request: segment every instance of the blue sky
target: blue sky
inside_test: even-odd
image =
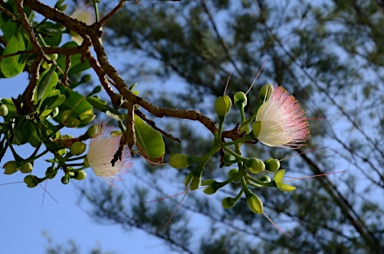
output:
[[[99,246],[105,251],[112,251],[116,253],[160,253],[165,252],[169,253],[169,249],[158,239],[138,230],[127,232],[118,226],[108,226],[95,224],[76,204],[78,192],[73,185],[83,183],[72,181],[67,185],[60,184],[60,176],[48,182],[47,189],[52,198],[39,186],[33,189],[27,188],[23,181],[24,175],[18,172],[10,176],[0,173],[0,199],[1,203],[0,224],[0,253],[20,254],[25,253],[43,253],[48,242],[43,235],[44,231],[52,238],[54,243],[61,244],[66,244],[69,239],[74,240],[80,248],[80,253],[88,253],[92,247]],[[28,83],[27,76],[25,73],[11,79],[0,79],[0,98],[15,97],[23,91]],[[42,159],[34,163],[34,175],[44,175],[47,165]],[[22,155],[27,155],[31,153],[31,147],[23,146],[16,150]],[[8,151],[0,163],[1,168],[6,161],[13,160],[12,154]],[[74,135],[80,135],[81,131],[77,129],[67,133]],[[134,178],[128,174],[124,176],[128,184]],[[86,170],[88,175],[93,174],[90,168]],[[56,1],[42,1],[51,5]],[[87,177],[84,181],[90,180]]]

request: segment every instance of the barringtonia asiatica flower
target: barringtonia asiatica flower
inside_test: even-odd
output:
[[[75,11],[72,13],[71,17],[83,22],[88,25],[92,25],[95,21],[95,17],[93,13],[88,9],[84,7],[77,7]],[[83,41],[83,38],[78,34],[76,32],[70,31],[70,35],[72,40],[76,42],[79,45],[81,45]]]
[[[90,143],[88,152],[87,156],[87,160],[89,165],[97,176],[103,177],[109,184],[114,185],[114,181],[118,181],[122,179],[121,175],[127,173],[132,166],[131,158],[129,149],[126,147],[124,148],[122,153],[121,160],[116,161],[113,167],[111,161],[119,147],[120,142],[122,135],[112,135],[111,133],[112,129],[104,125],[102,126],[100,125],[101,130],[94,138]]]
[[[273,147],[282,147],[295,149],[300,148],[309,137],[309,132],[308,121],[303,110],[300,106],[296,99],[281,86],[275,86],[269,98],[265,99],[263,103],[258,110],[255,121],[252,126],[254,136],[263,144]],[[267,88],[272,88],[272,86],[268,84]]]

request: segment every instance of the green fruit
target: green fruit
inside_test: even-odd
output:
[[[81,154],[85,152],[86,148],[86,145],[83,143],[78,141],[78,142],[73,143],[70,148],[71,154],[76,156]]]
[[[4,104],[3,103],[0,107],[0,116],[4,116],[3,117],[7,116],[9,111],[7,106]]]
[[[15,161],[8,161],[8,162],[4,164],[3,168],[5,169],[3,174],[10,175],[18,171],[17,162]]]
[[[29,162],[25,164],[20,167],[20,169],[19,169],[21,173],[28,173],[32,172],[33,167],[31,163]]]
[[[231,109],[232,103],[232,102],[229,96],[227,95],[223,96],[221,96],[216,99],[214,106],[216,112],[218,116],[222,116],[222,117],[228,114],[229,110]]]

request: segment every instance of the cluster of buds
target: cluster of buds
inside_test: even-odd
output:
[[[240,191],[236,197],[227,197],[222,200],[222,204],[224,208],[232,208],[244,193],[246,198],[249,209],[253,212],[259,214],[263,213],[263,204],[261,200],[254,192],[255,188],[271,187],[288,192],[295,190],[296,188],[287,184],[283,181],[285,170],[280,168],[280,161],[274,158],[270,158],[263,160],[255,157],[247,158],[242,156],[240,150],[240,145],[250,140],[256,140],[267,146],[296,149],[301,147],[309,137],[309,131],[308,122],[304,112],[295,98],[282,87],[268,84],[261,88],[260,93],[260,99],[255,113],[247,120],[243,109],[247,106],[247,97],[245,93],[241,92],[237,92],[234,97],[234,103],[238,108],[240,112],[241,120],[240,130],[244,133],[243,137],[232,142],[226,142],[221,138],[224,121],[232,106],[232,102],[230,97],[226,95],[217,98],[214,105],[214,109],[218,116],[218,120],[219,127],[214,139],[211,151],[206,155],[199,157],[192,157],[185,154],[175,154],[170,157],[170,165],[175,168],[185,168],[194,163],[199,163],[186,177],[185,182],[186,185],[190,184],[190,190],[197,189],[200,185],[205,186],[204,193],[208,195],[214,194],[219,189],[232,182],[236,182],[241,183],[242,187]],[[227,181],[219,182],[213,179],[206,179],[201,183],[203,169],[209,158],[220,150],[224,151],[222,160],[222,166],[230,166],[235,163],[239,168],[234,168],[229,171]],[[268,175],[273,174],[273,179]]]

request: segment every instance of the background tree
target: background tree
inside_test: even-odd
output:
[[[127,193],[115,191],[111,200],[100,194],[111,191],[97,187],[86,197],[95,208],[88,211],[98,221],[116,223],[142,229],[155,236],[162,238],[178,251],[194,253],[322,253],[377,253],[384,248],[380,240],[383,236],[383,207],[380,200],[383,193],[383,134],[383,33],[381,26],[384,17],[382,8],[373,1],[324,1],[317,3],[310,1],[194,1],[188,3],[154,2],[142,2],[144,9],[132,2],[109,23],[104,36],[110,46],[118,52],[123,50],[132,56],[123,69],[127,80],[144,81],[149,78],[160,89],[170,79],[173,86],[181,86],[181,92],[145,93],[145,95],[163,105],[174,107],[196,108],[203,112],[212,112],[213,108],[206,103],[221,94],[230,68],[233,72],[228,90],[231,95],[238,91],[246,91],[260,66],[267,60],[257,84],[276,83],[288,88],[304,106],[311,121],[311,140],[307,147],[297,152],[246,146],[246,152],[267,158],[271,155],[280,158],[294,157],[283,163],[292,175],[303,176],[347,170],[336,177],[324,177],[294,182],[299,188],[290,195],[278,195],[272,190],[263,191],[262,196],[269,216],[281,227],[295,238],[295,242],[276,230],[270,222],[249,212],[244,201],[230,210],[220,210],[220,199],[234,192],[238,185],[217,194],[217,204],[198,193],[189,193],[176,216],[165,229],[161,229],[180,199],[146,203],[154,197],[164,197],[173,193],[163,185],[176,173],[149,167],[131,173],[139,180],[138,189]],[[180,145],[167,141],[169,151],[190,153],[201,149],[207,141],[204,134],[181,122],[178,127],[170,126],[172,133],[178,132],[184,142]],[[218,168],[218,162],[213,162],[205,177],[220,175],[222,170]],[[248,113],[252,112],[257,96],[257,88],[250,91]],[[203,218],[207,226],[194,227],[195,218]],[[182,179],[186,172],[180,171],[177,175]],[[234,118],[229,130],[238,120]]]
[[[228,91],[231,96],[237,91],[246,91],[264,59],[268,59],[258,83],[275,83],[283,85],[302,103],[311,119],[312,137],[306,150],[310,152],[270,149],[264,146],[244,146],[245,155],[257,154],[259,158],[292,158],[282,161],[282,166],[295,176],[311,175],[347,170],[336,178],[324,177],[296,182],[298,188],[294,193],[282,195],[273,189],[262,190],[258,193],[264,202],[266,213],[281,227],[297,240],[292,240],[278,231],[268,220],[249,211],[244,198],[231,210],[222,210],[220,202],[225,196],[235,196],[240,186],[235,183],[209,198],[197,191],[188,194],[181,210],[166,224],[178,202],[172,199],[155,203],[148,203],[152,198],[163,197],[184,189],[183,180],[189,170],[174,171],[166,167],[150,166],[133,170],[131,175],[139,180],[138,185],[119,190],[93,184],[81,190],[82,196],[93,206],[87,212],[100,223],[116,223],[127,229],[137,228],[163,240],[177,251],[191,253],[322,252],[326,253],[343,252],[379,253],[383,247],[380,240],[383,234],[383,208],[381,200],[384,182],[382,168],[384,155],[381,137],[383,133],[383,52],[382,33],[383,9],[375,2],[331,1],[315,4],[303,1],[292,2],[250,1],[196,1],[185,3],[158,2],[145,4],[145,10],[136,2],[127,3],[125,9],[89,27],[33,0],[2,2],[3,55],[1,72],[7,78],[26,69],[30,75],[30,83],[22,95],[12,100],[1,101],[8,107],[13,122],[2,125],[1,156],[9,146],[14,154],[16,162],[30,163],[44,154],[38,153],[41,143],[54,156],[44,178],[30,177],[26,183],[30,188],[55,175],[59,169],[64,171],[63,184],[78,176],[84,165],[72,164],[78,153],[69,151],[75,143],[90,137],[64,138],[59,131],[64,127],[82,127],[94,119],[91,109],[96,108],[121,122],[119,106],[128,109],[126,123],[133,119],[134,103],[154,114],[155,108],[146,101],[154,102],[161,107],[196,109],[214,118],[212,100],[222,94],[229,70],[234,70]],[[201,129],[186,121],[160,121],[156,120],[156,125],[184,141],[180,145],[171,138],[166,139],[167,153],[183,152],[194,155],[201,155],[207,152],[212,138]],[[126,85],[108,62],[103,46],[110,50],[126,51],[129,58],[123,71],[128,85],[149,78],[159,91],[168,79],[177,79],[181,92],[148,92],[138,98]],[[105,105],[93,95],[101,89],[92,90],[89,96],[79,96],[71,90],[88,80],[81,73],[91,66],[94,70],[113,104]],[[59,23],[84,38],[83,44],[56,48],[61,40],[62,27]],[[214,158],[204,172],[204,178],[223,178],[230,168],[219,168],[219,158]],[[27,160],[17,156],[11,146],[29,143],[37,148]],[[256,110],[258,88],[249,92],[247,115]],[[56,23],[30,24],[33,10]],[[128,124],[121,144],[133,145],[133,126]],[[234,129],[238,120],[232,110],[228,117],[232,122],[227,122],[226,129]],[[100,33],[99,26],[109,19],[105,24],[102,46],[99,39]],[[59,124],[54,125],[44,120],[51,114]],[[105,14],[118,3],[105,3]],[[95,49],[96,58],[89,53],[90,44]],[[110,89],[109,82],[115,86],[119,94]],[[60,106],[59,116],[52,111]],[[63,5],[60,1],[55,8],[60,10]],[[64,84],[55,86],[59,79]],[[19,45],[16,49],[7,45]],[[16,164],[18,171],[22,165]]]

